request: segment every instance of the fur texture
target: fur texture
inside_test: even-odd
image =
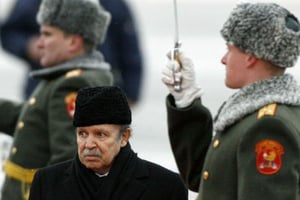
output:
[[[215,119],[215,123],[214,125],[215,131],[222,131],[228,126],[233,124],[245,116],[254,112],[266,105],[272,103],[277,103],[295,106],[300,106],[300,86],[298,86],[296,81],[290,74],[285,74],[285,75],[274,77],[270,79],[257,82],[247,86],[237,92],[233,95],[223,104],[219,110],[218,114]]]
[[[45,24],[57,27],[68,33],[81,35],[85,40],[95,46],[103,42],[105,38],[108,27],[111,17],[110,13],[105,10],[97,1],[89,0],[43,0],[37,15],[37,20],[39,24]]]
[[[300,53],[300,26],[296,17],[286,9],[274,3],[257,3],[253,4],[249,3],[242,3],[235,8],[221,30],[222,35],[226,41],[231,43],[239,48],[243,51],[270,62],[282,68],[290,67],[294,66]]]

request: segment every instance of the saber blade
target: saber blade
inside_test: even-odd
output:
[[[177,0],[173,0],[174,10],[174,19],[175,25],[174,23],[175,33],[175,39],[174,37],[175,41],[175,48],[179,46],[179,32],[178,21],[178,17]]]
[[[181,90],[181,83],[182,79],[180,73],[182,67],[178,54],[181,43],[179,40],[179,34],[178,17],[177,0],[173,0],[174,10],[174,20],[175,24],[174,25],[175,30],[174,39],[174,49],[173,49],[171,58],[172,60],[176,60],[179,64],[179,70],[173,69],[174,87],[174,90],[178,92],[182,91]]]

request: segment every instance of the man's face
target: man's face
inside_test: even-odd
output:
[[[84,127],[77,127],[77,136],[78,152],[79,158],[82,164],[96,172],[103,174],[109,172],[115,157],[119,154],[120,148],[126,146],[130,133],[130,128],[124,133],[120,136],[120,130],[121,126],[117,125],[107,124],[102,124],[100,125],[95,125]]]
[[[221,61],[226,67],[226,70],[225,83],[228,88],[236,89],[241,88],[247,84],[247,74],[248,76],[247,70],[249,54],[247,54],[242,51],[238,48],[228,43],[227,46],[227,51],[223,57]]]
[[[45,25],[41,25],[40,32],[40,37],[38,42],[38,46],[40,50],[41,53],[40,64],[45,67],[50,67],[64,62],[69,59],[68,50],[71,41],[70,40],[70,36],[66,35],[62,30],[53,26]]]

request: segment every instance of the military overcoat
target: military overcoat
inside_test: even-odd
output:
[[[199,191],[199,200],[242,200],[265,199],[280,200],[284,199],[295,200],[300,200],[299,186],[300,180],[300,125],[299,86],[289,83],[292,78],[282,78],[281,83],[277,88],[276,82],[269,81],[264,91],[259,83],[235,95],[232,105],[220,109],[226,111],[220,114],[233,116],[230,112],[237,112],[241,117],[227,119],[227,126],[220,118],[213,120],[211,114],[207,108],[203,106],[200,99],[195,100],[189,107],[182,109],[176,108],[174,100],[170,94],[167,99],[169,135],[172,147],[180,173],[191,190]],[[271,98],[260,95],[256,98],[244,99],[239,94],[245,95],[248,91],[251,97],[257,90],[252,88],[257,88],[263,93],[270,93]],[[252,105],[247,102],[261,102],[263,104]],[[283,92],[279,89],[283,84],[287,91]],[[244,107],[248,107],[246,114],[242,114]],[[236,101],[238,95],[241,101]],[[275,101],[270,103],[271,99]]]

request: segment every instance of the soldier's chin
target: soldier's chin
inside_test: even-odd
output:
[[[46,59],[41,58],[40,61],[40,65],[44,67],[45,68],[49,67],[52,65],[50,63],[45,60]]]
[[[40,61],[41,66],[45,67],[43,68],[48,68],[56,65],[59,64],[58,60],[54,60],[43,58],[45,59],[41,58]]]

